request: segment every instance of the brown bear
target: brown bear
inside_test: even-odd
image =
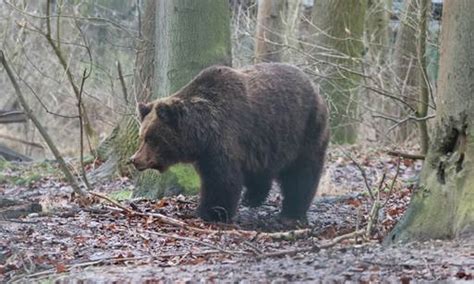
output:
[[[246,188],[243,199],[246,205],[256,207],[265,201],[274,180],[279,182],[283,197],[281,217],[292,220],[305,220],[307,211],[313,199],[322,171],[329,135],[327,107],[309,77],[293,65],[275,63],[264,63],[241,69],[234,69],[223,66],[213,66],[203,70],[188,84],[171,96],[138,106],[141,123],[139,138],[140,143],[139,150],[131,157],[131,161],[138,170],[152,168],[162,172],[172,165],[178,163],[193,163],[201,179],[200,202],[197,214],[206,221],[231,221],[236,213],[242,189]]]

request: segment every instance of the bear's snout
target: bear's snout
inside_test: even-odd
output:
[[[136,153],[130,157],[128,163],[129,164],[133,164],[133,165],[137,170],[142,171],[146,169],[147,168],[145,164],[140,162],[140,159],[137,158],[137,153]]]

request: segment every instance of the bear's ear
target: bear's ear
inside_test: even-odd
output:
[[[150,112],[152,108],[153,107],[148,104],[145,104],[140,102],[139,104],[138,102],[138,109],[140,121],[144,121],[143,120]]]
[[[182,115],[184,111],[184,104],[181,102],[174,102],[170,104],[161,104],[156,106],[156,112],[159,119],[169,124],[176,125],[180,116],[182,116]]]

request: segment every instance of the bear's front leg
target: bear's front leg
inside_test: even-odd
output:
[[[231,222],[237,211],[239,200],[241,195],[242,185],[242,176],[239,168],[231,163],[222,163],[216,164],[212,163],[198,164],[198,171],[200,172],[201,180],[200,203],[197,212],[200,218],[206,221],[215,222]]]

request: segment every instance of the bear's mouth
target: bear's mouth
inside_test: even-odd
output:
[[[141,171],[143,171],[147,169],[147,167],[145,166],[134,165],[136,170]]]
[[[161,164],[159,164],[154,167],[153,168],[159,172],[160,173],[161,173],[165,172],[168,168],[169,167]]]

